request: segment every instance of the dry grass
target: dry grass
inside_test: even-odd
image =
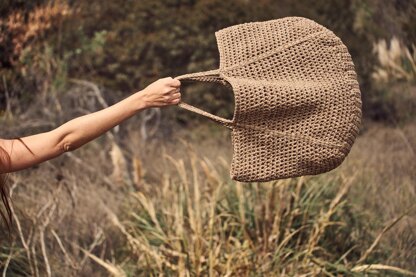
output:
[[[0,251],[1,271],[11,276],[208,276],[345,276],[361,276],[372,274],[391,276],[414,275],[416,251],[416,212],[414,204],[416,197],[415,147],[416,137],[416,125],[412,124],[397,128],[371,124],[362,133],[349,156],[340,168],[321,176],[297,178],[265,183],[240,183],[229,180],[228,171],[231,154],[229,133],[210,124],[190,131],[178,131],[167,139],[141,139],[138,122],[133,119],[127,126],[62,157],[11,176],[13,190],[15,229],[11,239],[7,240],[3,231]]]
[[[374,69],[372,74],[373,80],[373,86],[375,94],[367,96],[370,102],[377,108],[371,112],[379,113],[379,115],[383,114],[386,120],[392,122],[399,122],[414,121],[416,110],[416,48],[414,44],[407,46],[394,36],[388,44],[384,39],[374,44],[374,51],[378,59],[378,64]]]
[[[384,160],[387,155],[398,155],[407,166],[401,169],[403,179],[410,178],[413,154],[410,139],[415,130],[412,126],[404,129],[373,127],[357,143],[357,148],[342,168],[330,173],[316,177],[308,177],[258,184],[244,184],[230,181],[227,176],[227,161],[222,157],[208,159],[197,156],[192,146],[185,145],[175,157],[167,156],[163,160],[168,160],[176,169],[176,173],[170,173],[158,187],[146,185],[142,190],[131,195],[136,201],[130,206],[123,223],[111,212],[112,221],[128,239],[129,245],[124,254],[127,260],[125,270],[133,275],[147,274],[156,275],[162,272],[167,275],[194,276],[247,276],[254,273],[267,276],[286,275],[346,275],[376,273],[414,275],[411,271],[402,269],[394,264],[411,267],[415,252],[412,248],[416,238],[415,234],[400,239],[408,248],[393,250],[389,230],[405,228],[409,232],[414,229],[414,184],[402,187],[408,193],[400,196],[390,203],[380,202],[381,198],[390,199],[393,192],[375,194],[364,197],[368,204],[372,204],[374,210],[362,211],[364,203],[356,202],[353,195],[363,190],[363,186],[377,186],[378,179],[373,177],[368,183],[368,174],[381,174],[379,167],[368,169],[373,166],[371,159],[382,154]],[[377,135],[395,141],[394,151],[382,140],[377,142]],[[376,154],[364,144],[371,139],[371,145],[385,148]],[[401,182],[394,171],[389,177],[392,187],[395,181]],[[158,164],[164,172],[170,166],[162,162]],[[377,212],[381,208],[377,205],[383,205],[383,217]],[[359,166],[368,170],[358,170]],[[386,261],[391,264],[379,264]]]
[[[403,45],[395,36],[390,41],[388,46],[386,40],[381,40],[377,42],[374,46],[374,51],[377,55],[378,60],[380,65],[376,69],[372,76],[376,81],[385,83],[390,82],[395,80],[399,80],[414,81],[416,78],[416,49],[415,45],[412,45],[412,50]]]
[[[406,267],[416,272],[416,231],[416,213],[415,206],[416,192],[416,154],[416,125],[410,124],[400,127],[390,127],[372,124],[359,139],[355,148],[341,170],[349,173],[353,171],[358,172],[358,183],[354,186],[349,195],[349,199],[364,213],[372,220],[373,228],[380,230],[390,222],[404,213],[409,214],[383,236],[384,247],[389,250],[389,254],[385,256],[386,263]]]

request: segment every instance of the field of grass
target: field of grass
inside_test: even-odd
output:
[[[123,141],[107,135],[75,151],[31,169],[10,175],[14,207],[14,228],[10,238],[2,227],[0,257],[2,276],[291,276],[414,276],[416,271],[416,173],[415,168],[416,124],[394,127],[366,123],[350,154],[340,167],[326,174],[262,183],[243,183],[231,181],[228,174],[232,151],[228,132],[210,124],[190,129],[181,129],[143,141],[132,120],[123,130]]]
[[[5,1],[0,7],[1,44],[0,69],[0,122],[2,138],[19,137],[49,130],[73,118],[105,107],[160,76],[170,76],[212,68],[218,60],[213,31],[239,23],[299,15],[313,19],[334,31],[346,44],[352,55],[359,79],[365,118],[377,121],[363,123],[361,132],[350,154],[341,166],[329,173],[263,183],[243,183],[231,181],[228,173],[232,155],[230,132],[209,122],[199,125],[195,117],[174,107],[146,110],[82,148],[40,165],[8,176],[13,202],[13,224],[10,234],[4,224],[0,225],[0,275],[6,276],[416,276],[416,72],[415,21],[416,1],[279,1],[278,5],[272,5],[272,1],[95,1],[37,1]],[[230,115],[231,93],[193,84],[185,99],[217,114]]]

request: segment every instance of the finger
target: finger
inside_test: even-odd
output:
[[[173,104],[178,104],[179,103],[181,99],[179,98],[178,98],[171,100],[170,103]]]
[[[172,94],[171,98],[174,99],[182,97],[181,96],[181,94],[179,93],[176,93]]]
[[[171,97],[165,101],[168,102],[169,102],[169,103],[173,101],[180,100],[181,99],[180,95],[176,95],[175,97]]]
[[[166,95],[171,95],[177,93],[181,92],[180,91],[179,88],[174,88],[176,89],[172,89],[166,90],[167,91],[163,94]]]
[[[180,87],[181,83],[178,79],[173,79],[171,83],[171,86],[174,87]]]

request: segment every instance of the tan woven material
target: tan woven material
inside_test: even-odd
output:
[[[215,33],[219,50],[220,60],[220,69],[183,75],[176,78],[183,80],[214,82],[230,87],[234,93],[235,103],[234,115],[232,120],[219,117],[182,102],[179,106],[207,117],[231,129],[233,153],[230,175],[236,181],[266,181],[290,177],[319,174],[330,170],[340,165],[349,152],[358,133],[361,119],[361,100],[359,86],[351,57],[345,45],[333,32],[311,20],[299,17],[288,17],[264,22],[255,22],[236,25],[220,30]]]

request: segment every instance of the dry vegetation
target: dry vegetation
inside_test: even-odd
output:
[[[377,114],[391,125],[366,121],[351,153],[340,167],[326,174],[262,183],[242,183],[231,181],[228,172],[232,151],[228,131],[210,123],[200,126],[173,108],[143,112],[102,137],[75,151],[27,170],[9,175],[13,205],[14,226],[10,236],[3,225],[0,229],[0,271],[3,276],[351,276],[416,276],[416,124],[414,120],[416,108],[416,50],[412,43],[414,31],[412,16],[416,6],[399,1],[384,2],[376,1],[280,1],[281,5],[266,10],[262,5],[271,1],[258,1],[257,8],[247,9],[248,2],[210,1],[174,1],[167,7],[160,1],[132,1],[130,6],[114,1],[94,1],[49,1],[26,10],[17,10],[0,19],[0,42],[5,53],[0,59],[1,91],[0,98],[4,107],[0,114],[1,137],[23,136],[48,130],[74,117],[105,107],[121,98],[119,90],[139,86],[161,75],[171,74],[175,69],[196,71],[215,65],[217,52],[208,45],[215,45],[208,22],[218,23],[218,28],[245,21],[297,14],[307,16],[324,23],[341,35],[354,56],[368,109],[363,114]],[[195,91],[193,100],[211,103],[214,111],[229,108],[230,95],[222,99]],[[383,29],[390,29],[404,37],[378,41],[379,37],[392,37]],[[181,7],[184,17],[170,11]],[[90,80],[111,88],[107,92]],[[374,58],[367,54],[374,45]],[[71,79],[70,75],[88,80]]]
[[[249,276],[255,274],[267,276],[321,276],[378,274],[388,276],[415,275],[416,240],[415,171],[416,126],[410,123],[400,128],[366,123],[351,153],[341,167],[327,174],[263,183],[241,183],[231,181],[227,175],[231,154],[229,133],[212,124],[196,128],[191,132],[179,129],[167,137],[162,137],[160,131],[144,140],[142,135],[149,132],[143,125],[146,116],[134,118],[120,128],[78,150],[29,170],[10,175],[14,205],[15,228],[10,239],[3,232],[1,248],[2,270],[9,276],[101,276],[105,275],[126,276]],[[9,128],[11,134],[20,130]]]

